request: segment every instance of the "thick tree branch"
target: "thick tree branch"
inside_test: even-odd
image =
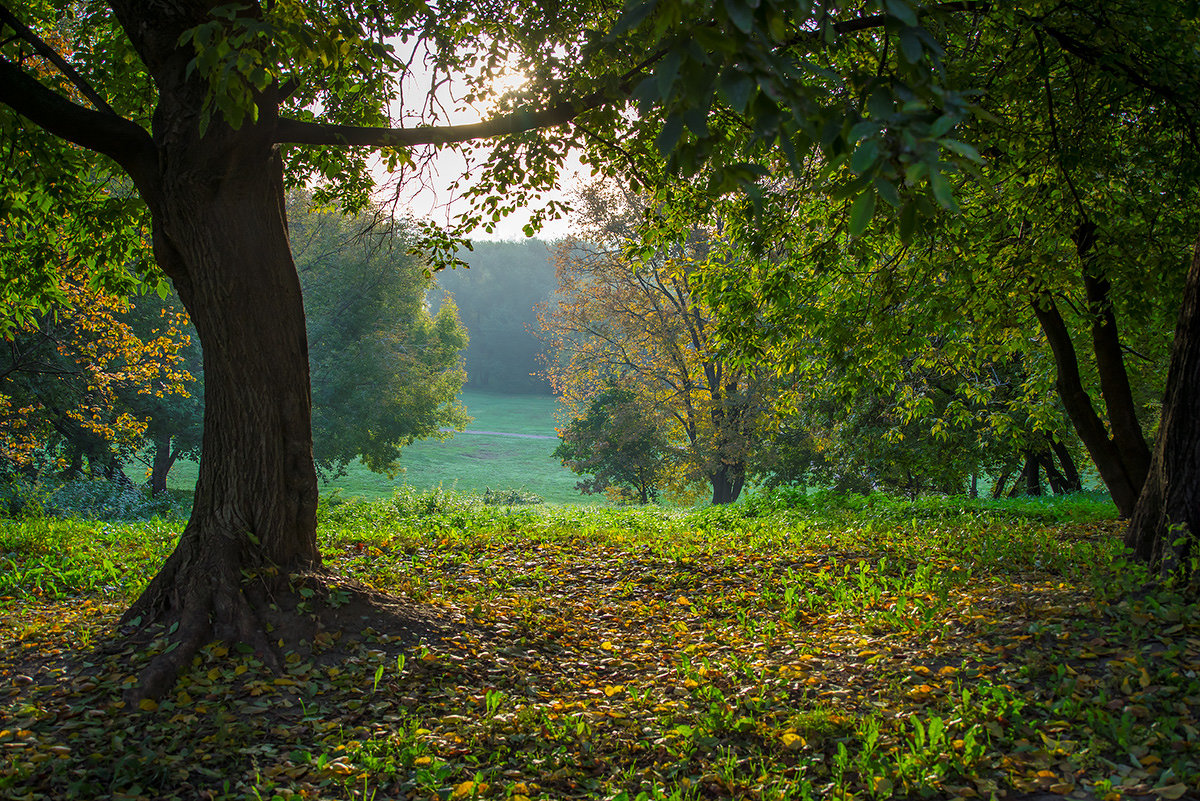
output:
[[[128,172],[140,189],[146,189],[156,162],[153,143],[149,134],[135,123],[119,116],[89,109],[71,102],[44,86],[18,66],[0,58],[0,102],[51,133],[72,143],[112,158]]]
[[[598,107],[613,99],[606,93],[594,93],[580,101],[563,103],[540,111],[519,111],[475,124],[406,128],[385,128],[315,123],[283,118],[276,123],[274,141],[281,144],[300,144],[346,146],[399,147],[452,144],[475,139],[495,137],[565,124],[580,114]]]
[[[518,111],[475,124],[408,128],[386,128],[327,124],[280,118],[275,129],[274,141],[281,144],[342,145],[377,147],[400,147],[450,144],[523,132],[566,124],[585,112],[628,98],[640,79],[645,77],[649,68],[667,54],[667,50],[662,48],[620,77],[618,85],[607,91],[599,91],[537,111]],[[953,2],[938,3],[919,10],[922,15],[958,12],[979,12],[991,10],[990,0],[957,0]],[[885,26],[890,17],[884,13],[867,17],[837,22],[831,27],[839,33],[851,33]]]
[[[0,22],[12,28],[17,36],[32,46],[37,53],[51,63],[99,110],[117,117],[115,112],[103,98],[66,60],[4,6],[0,4]]]

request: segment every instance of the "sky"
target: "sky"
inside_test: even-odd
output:
[[[450,189],[450,185],[463,175],[467,162],[458,152],[446,149],[435,155],[420,185],[401,190],[399,209],[409,212],[415,218],[446,225],[469,206]],[[488,109],[455,101],[457,85],[452,81],[436,90],[446,114],[437,124],[469,124],[487,119]],[[526,238],[522,228],[530,221],[527,210],[519,210],[498,223],[491,234],[480,228],[470,235],[473,240],[522,240]],[[570,203],[570,193],[585,180],[590,171],[581,164],[577,154],[570,154],[564,167],[558,191],[549,194],[546,199]],[[410,57],[410,69],[403,79],[404,93],[411,97],[422,97],[427,90],[430,79],[419,58]],[[564,237],[571,231],[569,218],[545,224],[537,237],[549,241]],[[519,73],[513,72],[493,84],[502,91],[519,88],[526,78]],[[383,187],[387,185],[387,176],[381,167],[376,169],[377,182]],[[477,163],[487,157],[480,149],[473,158]],[[402,110],[393,107],[394,119],[402,118]],[[381,189],[381,195],[391,196],[392,190]]]

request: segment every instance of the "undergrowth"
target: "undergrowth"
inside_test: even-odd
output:
[[[319,538],[326,563],[343,575],[459,616],[461,627],[447,636],[396,654],[389,632],[368,630],[353,657],[331,664],[290,654],[279,675],[225,644],[206,648],[167,699],[130,710],[118,699],[145,654],[95,647],[111,639],[115,619],[168,553],[180,523],[113,524],[43,519],[0,523],[0,672],[0,796],[19,798],[589,798],[623,800],[730,798],[986,798],[1045,792],[1076,798],[1191,798],[1200,781],[1200,620],[1196,604],[1168,582],[1154,583],[1123,556],[1118,525],[1090,500],[1028,506],[941,500],[911,507],[872,498],[772,509],[759,502],[697,511],[488,505],[478,497],[436,491],[322,506]]]

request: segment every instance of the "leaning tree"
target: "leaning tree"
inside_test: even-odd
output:
[[[987,2],[916,3],[911,0],[868,0],[852,10],[833,2],[754,0],[486,4],[466,0],[338,3],[193,0],[29,0],[16,10],[0,3],[0,134],[5,138],[4,223],[0,235],[0,290],[8,306],[25,314],[52,301],[56,263],[84,265],[101,281],[120,284],[129,265],[154,277],[151,261],[173,284],[196,326],[203,349],[206,389],[202,456],[192,515],[175,550],[123,619],[139,631],[171,630],[174,641],[145,671],[134,694],[161,695],[202,644],[215,638],[248,642],[272,660],[264,618],[296,575],[321,576],[315,529],[317,485],[312,456],[309,375],[302,294],[288,244],[284,200],[287,185],[305,185],[348,206],[365,203],[371,185],[369,156],[392,170],[414,170],[426,147],[460,146],[492,138],[496,145],[476,163],[463,229],[492,220],[514,207],[513,193],[529,196],[552,186],[566,149],[581,145],[596,168],[613,175],[632,154],[658,151],[670,170],[700,175],[710,192],[755,186],[764,154],[780,151],[796,167],[812,151],[837,160],[867,134],[882,157],[917,165],[897,198],[894,183],[875,182],[883,195],[900,203],[921,192],[948,203],[941,175],[952,155],[945,140],[969,107],[940,82],[939,46],[922,24],[929,16],[986,11]],[[890,41],[904,57],[887,72],[844,69],[823,56],[848,36]],[[483,122],[455,125],[445,116],[459,100],[489,105]],[[525,89],[498,97],[494,82],[507,70],[527,77]],[[429,237],[448,251],[453,236]]]

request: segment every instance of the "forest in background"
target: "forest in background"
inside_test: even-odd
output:
[[[460,319],[468,331],[470,340],[463,354],[467,376],[465,387],[486,392],[550,394],[550,384],[543,378],[545,346],[536,336],[537,322],[535,307],[550,302],[557,286],[553,257],[553,245],[537,238],[518,242],[477,241],[470,251],[460,251],[459,256],[470,269],[446,269],[435,274],[435,287],[430,293],[430,303],[437,307],[446,293],[453,297]]]

